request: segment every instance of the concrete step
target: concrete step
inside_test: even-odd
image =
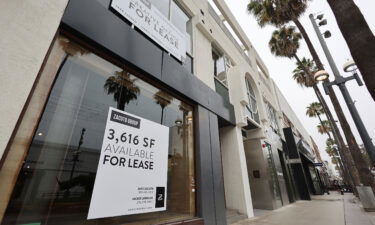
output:
[[[242,220],[246,219],[247,217],[246,215],[242,214],[235,210],[229,209],[226,210],[226,215],[227,223],[228,225],[239,221]]]

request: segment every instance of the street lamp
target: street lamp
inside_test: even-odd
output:
[[[351,79],[355,79],[357,82],[359,86],[363,86],[363,83],[360,78],[357,72],[358,69],[354,61],[352,60],[348,60],[347,62],[343,64],[343,69],[345,72],[352,73],[352,76],[348,77],[349,81]]]
[[[375,148],[368,133],[358,112],[352,99],[346,86],[347,81],[355,79],[360,87],[363,84],[356,71],[357,70],[354,62],[350,61],[344,64],[343,68],[345,72],[352,72],[352,76],[346,77],[342,77],[334,61],[332,56],[322,35],[316,22],[313,14],[310,14],[309,17],[311,21],[320,43],[323,49],[336,80],[329,82],[327,76],[324,80],[323,72],[314,75],[315,81],[324,81],[323,86],[327,95],[328,93],[328,87],[333,85],[337,85],[342,93],[343,96],[354,121],[360,135],[367,152],[370,157],[373,165],[375,163]],[[318,25],[323,25],[328,24],[323,20],[323,14],[317,16],[317,19],[321,21]],[[326,37],[327,30],[323,35]],[[316,72],[319,73],[320,71]]]
[[[323,33],[323,34],[325,38],[330,38],[331,36],[331,32],[328,30]]]
[[[319,81],[317,82],[327,80],[329,78],[329,74],[324,70],[319,70],[321,71],[317,71],[314,75],[314,76],[315,81]]]
[[[322,19],[319,23],[319,26],[327,25],[327,21],[325,18],[323,21]]]
[[[352,60],[348,60],[345,64],[344,62],[343,69],[346,72],[355,72],[357,69],[357,67],[354,61]]]
[[[324,16],[324,14],[321,14],[317,16],[317,19],[322,20]]]

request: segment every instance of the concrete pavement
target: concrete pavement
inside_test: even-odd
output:
[[[375,225],[375,212],[365,212],[362,208],[360,202],[351,194],[346,193],[344,196],[332,191],[331,195],[318,196],[314,196],[312,201],[300,201],[255,217],[250,219],[243,220],[231,225]]]
[[[363,209],[361,204],[359,200],[352,195],[345,195],[344,198],[344,207],[346,224],[349,225],[375,225],[375,212],[365,212]]]

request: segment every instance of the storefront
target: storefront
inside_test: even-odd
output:
[[[306,176],[303,162],[301,158],[303,157],[301,151],[300,145],[301,139],[294,134],[291,127],[286,127],[288,128],[283,128],[284,135],[286,140],[285,149],[287,149],[287,154],[288,158],[287,162],[290,169],[290,173],[294,192],[294,198],[292,199],[299,200],[311,200],[311,195],[309,184],[307,180],[307,176]]]
[[[165,51],[165,49],[109,7],[109,1],[71,0],[69,3],[33,90],[1,164],[0,176],[6,178],[0,189],[2,193],[0,219],[0,224],[164,224],[178,221],[184,224],[226,224],[224,192],[219,137],[219,124],[230,125],[234,123],[233,106],[191,73],[192,59],[181,60]],[[97,192],[99,185],[126,187],[126,183],[140,185],[138,189],[155,197],[139,199],[135,198],[120,202],[115,199],[122,199],[124,189],[106,189],[119,191]],[[114,110],[127,118],[127,127],[136,127],[138,122],[150,124],[147,128],[138,128],[141,135],[134,136],[126,130],[131,128],[110,129],[109,124]],[[123,150],[121,157],[103,158],[103,152],[108,151],[114,154],[124,145],[109,145],[109,149],[104,146],[105,139],[132,144],[143,143],[143,148]],[[105,163],[117,168],[126,166],[126,175],[106,172],[106,179],[98,178],[98,172]],[[97,199],[113,199],[108,206],[107,201],[101,200],[104,213],[88,215],[93,206],[94,192]],[[158,142],[159,137],[166,143],[166,147],[153,151],[143,150]],[[152,206],[147,209],[134,208],[129,202],[136,201],[142,206],[148,199]],[[165,186],[158,190],[154,183],[165,179]],[[152,161],[165,151],[164,160]],[[152,173],[154,168],[160,172]]]

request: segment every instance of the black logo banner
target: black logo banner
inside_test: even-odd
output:
[[[110,119],[111,121],[119,123],[125,125],[133,127],[139,129],[140,127],[140,119],[133,117],[123,113],[118,112],[113,110]]]

